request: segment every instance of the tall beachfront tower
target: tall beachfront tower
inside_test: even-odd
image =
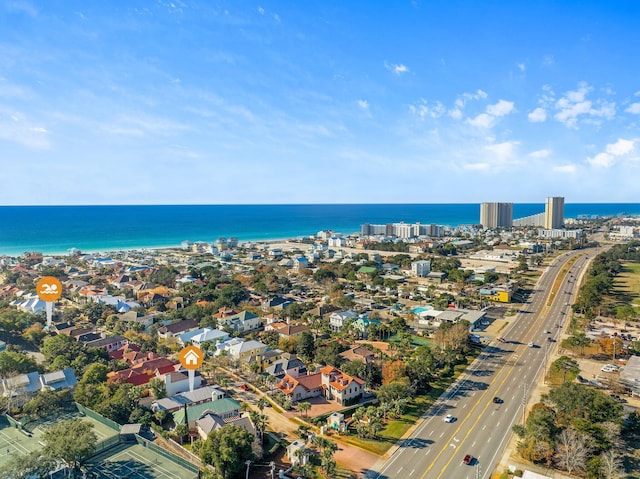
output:
[[[555,229],[564,227],[564,197],[549,197],[546,199],[545,214],[545,229]]]
[[[486,202],[481,204],[480,209],[480,222],[483,228],[494,228],[505,227],[510,228],[513,224],[513,203],[492,203]]]

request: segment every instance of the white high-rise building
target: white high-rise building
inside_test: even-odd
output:
[[[545,229],[555,229],[564,227],[564,197],[549,197],[546,199],[545,212]]]

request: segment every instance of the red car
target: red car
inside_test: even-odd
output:
[[[247,385],[246,384],[242,384],[240,387],[242,390],[247,391],[248,389]]]
[[[463,459],[463,463],[466,465],[470,465],[473,461],[474,459],[472,455],[468,454],[466,455],[465,455]]]

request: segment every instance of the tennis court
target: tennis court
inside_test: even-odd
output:
[[[124,478],[133,479],[195,479],[199,475],[184,468],[161,455],[157,454],[141,445],[134,443],[122,443],[118,447],[110,449],[99,455],[93,457],[85,466],[89,476],[98,479],[120,479]]]
[[[39,419],[35,421],[31,422],[26,425],[27,429],[33,431],[34,436],[40,437],[45,431],[57,423],[67,420],[74,419],[80,419],[93,425],[93,430],[97,437],[98,441],[101,441],[114,436],[119,435],[117,431],[88,416],[83,415],[77,411],[68,412],[54,416]]]
[[[42,447],[39,443],[39,438],[35,435],[29,437],[23,432],[7,424],[0,423],[0,466],[6,464],[9,460],[17,455],[24,456]]]

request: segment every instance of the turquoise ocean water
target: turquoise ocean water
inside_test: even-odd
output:
[[[183,241],[212,241],[220,237],[235,236],[242,241],[280,239],[312,234],[324,229],[329,229],[346,234],[358,231],[362,223],[381,224],[403,221],[409,223],[419,222],[446,225],[475,224],[479,222],[479,204],[332,204],[328,205],[172,205],[118,206],[10,206],[0,207],[0,255],[19,255],[27,251],[40,251],[47,254],[66,253],[70,247],[86,251],[101,251],[149,247],[177,246]],[[575,218],[581,215],[597,215],[640,214],[640,204],[605,203],[601,204],[565,204],[565,217]],[[544,204],[514,204],[514,218],[544,212]]]

